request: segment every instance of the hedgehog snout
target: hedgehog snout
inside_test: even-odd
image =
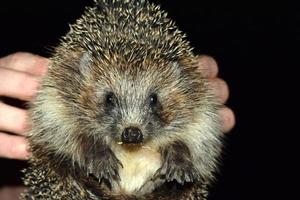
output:
[[[131,126],[126,128],[125,128],[122,133],[121,138],[122,142],[125,143],[141,143],[143,140],[143,135],[142,131],[137,127]]]

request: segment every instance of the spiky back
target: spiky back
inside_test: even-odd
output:
[[[185,36],[178,30],[173,21],[167,18],[167,13],[160,10],[159,6],[154,5],[144,0],[98,0],[95,7],[91,8],[87,8],[83,16],[72,26],[70,31],[63,39],[62,47],[64,51],[73,50],[77,50],[81,48],[89,51],[93,56],[102,58],[110,58],[110,55],[121,55],[129,62],[133,60],[138,61],[139,59],[143,60],[147,58],[153,61],[166,60],[172,61],[184,56],[191,56],[191,49],[184,38]]]

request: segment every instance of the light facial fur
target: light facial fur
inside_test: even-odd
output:
[[[36,199],[48,197],[60,199],[170,199],[169,195],[159,191],[166,184],[172,183],[183,188],[188,184],[189,190],[180,190],[174,199],[197,199],[204,199],[206,187],[213,179],[221,149],[221,136],[217,113],[218,105],[208,89],[207,82],[198,70],[196,58],[184,36],[160,8],[143,0],[97,0],[95,8],[87,8],[83,16],[72,26],[70,31],[62,40],[51,59],[51,66],[32,105],[31,114],[32,129],[29,138],[33,155],[31,159],[32,167],[27,170],[25,181],[30,187],[29,191],[24,195],[24,199]],[[47,183],[46,189],[38,185],[37,180]],[[45,192],[37,192],[43,188]]]

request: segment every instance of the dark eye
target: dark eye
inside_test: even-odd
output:
[[[105,104],[108,106],[114,106],[115,104],[115,95],[111,92],[110,92],[106,94],[105,99]]]
[[[151,94],[149,98],[150,102],[150,106],[155,106],[159,103],[158,102],[157,94],[153,93],[154,94]]]

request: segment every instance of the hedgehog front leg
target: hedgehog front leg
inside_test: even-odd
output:
[[[109,181],[110,182],[113,180],[119,180],[120,178],[118,173],[120,165],[122,168],[122,165],[119,160],[118,160],[110,149],[107,149],[101,152],[102,156],[99,156],[98,154],[98,158],[95,154],[94,160],[91,161],[88,167],[88,171],[94,175],[97,179],[102,180],[103,178]]]
[[[162,166],[159,170],[159,175],[161,176],[165,176],[166,181],[170,182],[171,181],[175,180],[179,183],[182,184],[186,182],[194,182],[194,181],[199,179],[199,176],[193,164],[189,149],[188,148],[183,142],[177,141],[167,146],[162,149],[162,155],[164,159],[164,162]]]
[[[85,142],[83,146],[82,144],[82,149],[83,153],[85,166],[84,167],[88,173],[94,175],[100,182],[103,178],[110,182],[114,180],[119,180],[120,178],[118,172],[120,167],[122,167],[122,163],[118,160],[112,151],[105,143],[101,141],[93,142],[91,145],[88,141],[90,140],[85,140]]]

